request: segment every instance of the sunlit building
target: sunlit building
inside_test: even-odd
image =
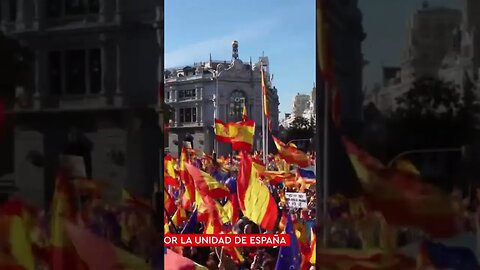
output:
[[[279,105],[279,100],[276,87],[271,86],[268,56],[261,56],[256,63],[239,60],[238,51],[238,43],[233,42],[232,49],[232,59],[228,61],[218,61],[210,59],[204,62],[195,63],[191,66],[168,68],[165,72],[165,101],[172,109],[172,116],[170,121],[168,150],[176,156],[185,142],[190,142],[194,148],[211,154],[216,148],[221,155],[231,153],[231,147],[226,144],[215,142],[214,125],[214,117],[226,122],[241,121],[243,106],[246,105],[248,117],[256,121],[256,132],[254,142],[254,149],[262,149],[261,129],[262,125],[261,63],[263,64],[267,80],[269,107],[274,132],[278,131]]]

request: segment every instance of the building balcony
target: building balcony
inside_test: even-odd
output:
[[[202,96],[197,96],[195,97],[183,98],[165,99],[165,101],[167,104],[180,103],[196,102],[204,100]]]
[[[199,122],[183,123],[175,122],[170,125],[170,128],[189,128],[204,127],[204,123],[203,122]]]
[[[124,105],[124,99],[122,95],[115,95],[111,97],[104,94],[99,94],[60,96],[46,96],[27,94],[23,93],[22,95],[17,95],[14,107],[14,112],[19,113],[24,112],[47,111],[73,111],[109,109],[122,108]]]

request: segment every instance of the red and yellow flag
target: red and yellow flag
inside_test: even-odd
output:
[[[365,200],[371,210],[380,212],[389,224],[404,226],[415,226],[420,228],[434,237],[449,237],[459,232],[459,227],[457,223],[459,214],[456,210],[452,199],[435,187],[425,183],[414,174],[390,168],[386,168],[377,160],[345,138],[344,143],[351,162],[362,185]],[[442,227],[437,225],[442,223]]]
[[[294,164],[296,164],[301,167],[306,167],[310,166],[311,162],[311,161],[307,155],[301,151],[294,147],[290,146],[287,145],[280,140],[274,136],[272,136],[276,146],[282,159],[283,159],[289,163]]]
[[[215,119],[215,130],[216,140],[220,142],[227,143],[231,143],[231,139],[232,139],[230,134],[229,124],[225,123],[222,121],[218,119]]]
[[[243,105],[242,117],[242,121],[248,121],[248,116],[247,111],[246,104]]]
[[[248,121],[233,123],[229,123],[230,129],[229,127],[231,137],[232,149],[239,151],[251,151],[253,146],[253,142],[255,129],[255,120],[250,120]]]
[[[186,165],[187,164],[189,160],[186,148],[182,148],[182,151],[180,159],[180,164],[179,172],[180,178],[184,185],[185,189],[185,191],[183,195],[182,202],[184,209],[189,210],[190,210],[192,206],[195,201],[195,185],[194,181],[188,171]]]
[[[172,218],[172,221],[176,227],[178,227],[182,225],[184,221],[185,223],[188,219],[186,211],[181,207],[179,207],[175,213]]]
[[[287,182],[287,179],[293,179],[294,181],[295,175],[289,172],[283,171],[265,171],[260,173],[260,176],[268,181],[270,184],[275,185]]]
[[[253,162],[251,156],[242,152],[242,158],[240,164],[239,173],[237,181],[237,192],[241,209],[244,215],[259,226],[268,230],[274,230],[278,213],[277,205],[268,188],[259,179],[259,175],[265,169],[262,166]]]
[[[175,167],[175,161],[171,155],[167,155],[164,159],[164,166],[165,170],[164,175],[164,181],[165,185],[170,186],[179,187],[179,182],[177,181]]]
[[[6,218],[8,223],[8,227],[7,231],[8,235],[8,241],[10,253],[16,263],[21,266],[26,270],[35,270],[35,259],[30,238],[30,228],[29,228],[25,218],[29,215],[24,203],[17,199],[8,201],[1,209],[0,216],[3,214]]]
[[[50,261],[52,270],[80,269],[84,266],[80,260],[69,238],[67,237],[64,226],[66,220],[74,222],[77,217],[73,202],[73,195],[66,171],[59,170],[57,177],[55,191],[52,204],[52,211],[50,225],[51,234],[50,235],[51,261]]]
[[[263,63],[261,63],[261,82],[262,90],[263,104],[264,114],[267,120],[269,129],[271,132],[272,128],[272,124],[271,122],[269,110],[268,93],[265,76],[264,71]]]
[[[214,179],[211,175],[197,168],[190,164],[186,164],[186,168],[193,179],[195,184],[196,189],[199,190],[202,195],[204,194],[209,196],[215,199],[219,198],[223,198],[229,196],[230,192],[228,188],[223,184]]]

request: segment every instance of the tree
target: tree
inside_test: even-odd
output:
[[[476,110],[475,105],[472,101],[476,99],[472,90],[466,90],[464,96],[460,93],[456,86],[438,79],[427,77],[423,77],[414,82],[412,88],[397,99],[398,107],[387,120],[390,142],[396,153],[408,150],[422,148],[433,148],[458,147],[471,141],[474,127],[473,117]]]
[[[417,149],[458,148],[472,143],[475,130],[475,115],[478,111],[478,107],[473,89],[464,87],[463,95],[455,85],[432,77],[424,77],[415,81],[410,90],[397,99],[397,109],[386,118],[387,140],[382,150],[384,154],[384,162],[388,162],[398,154],[407,151]],[[443,159],[442,164],[447,164],[448,168],[431,165],[431,170],[436,170],[434,179],[429,179],[445,187],[451,185],[453,177],[458,177],[460,161],[458,154],[433,154],[428,157]],[[428,156],[410,156],[409,159],[424,159]]]
[[[314,129],[311,123],[307,118],[303,117],[296,117],[292,122],[289,127],[286,131],[286,140],[287,142],[293,140],[308,139],[312,138],[314,133]]]

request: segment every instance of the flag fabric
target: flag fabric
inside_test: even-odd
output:
[[[340,125],[341,115],[340,92],[336,83],[334,74],[334,70],[330,40],[329,39],[327,9],[326,0],[317,0],[316,12],[317,14],[317,48],[318,64],[324,80],[327,91],[331,92],[331,116],[334,123],[337,127]]]
[[[263,103],[264,115],[266,118],[268,127],[271,132],[272,130],[272,125],[270,115],[268,97],[268,91],[266,83],[266,80],[264,72],[264,67],[262,62],[261,65],[261,80]]]
[[[164,254],[164,270],[208,270],[208,268],[198,264],[191,260],[167,248],[167,252],[168,253]]]
[[[307,258],[307,260],[310,264],[315,265],[316,263],[316,235],[313,229],[312,228],[311,237],[310,254]]]
[[[52,270],[81,269],[84,265],[80,260],[70,240],[67,236],[64,225],[65,221],[75,222],[77,216],[73,201],[73,193],[68,178],[67,170],[59,169],[57,174],[55,190],[52,203],[52,211],[50,223],[50,249],[49,253],[51,257],[50,266]]]
[[[285,183],[287,179],[291,179],[295,177],[295,175],[289,172],[283,171],[265,171],[260,173],[260,176],[265,179],[272,185],[276,185],[280,184]]]
[[[274,136],[272,136],[279,153],[280,156],[289,163],[293,164],[297,164],[300,167],[304,168],[310,166],[311,161],[310,160],[308,156],[304,153],[296,148],[291,146],[288,146],[280,140]]]
[[[197,220],[197,209],[195,209],[192,213],[188,221],[181,232],[183,234],[192,234],[196,232]]]
[[[442,244],[429,241],[423,241],[420,248],[419,256],[421,256],[420,261],[422,262],[419,270],[425,269],[425,270],[432,266],[436,269],[469,270],[475,270],[480,269],[480,266],[476,257],[474,253],[470,249],[463,247],[449,247]]]
[[[106,240],[99,237],[92,233],[69,222],[65,222],[65,228],[69,237],[72,241],[81,259],[83,260],[90,270],[115,269],[133,269],[146,270],[153,269],[141,259],[113,246],[113,245]]]
[[[399,161],[395,162],[395,168],[400,171],[402,171],[406,173],[410,173],[414,175],[420,176],[420,173],[413,163],[408,160],[397,160]]]
[[[345,138],[344,143],[352,164],[362,185],[364,192],[364,199],[370,210],[380,212],[389,224],[404,226],[414,226],[422,229],[433,237],[449,237],[457,233],[460,228],[458,221],[459,214],[454,207],[452,199],[442,192],[437,188],[423,182],[414,175],[393,169],[388,168],[384,168],[383,164]],[[442,223],[442,227],[437,225]]]
[[[172,221],[176,227],[182,226],[183,222],[187,221],[187,214],[185,210],[181,207],[179,207],[174,214],[172,218]]]
[[[168,191],[164,188],[164,208],[168,215],[172,215],[176,211],[177,207],[174,200]]]
[[[240,163],[239,174],[237,180],[237,191],[240,207],[244,215],[252,221],[263,228],[270,230],[274,229],[278,213],[277,205],[268,188],[259,179],[259,175],[265,168],[253,162],[251,156],[242,152],[242,158]]]
[[[24,217],[28,214],[24,203],[18,199],[7,201],[4,205],[3,204],[0,214],[5,216],[8,221],[8,240],[9,248],[12,258],[18,265],[23,267],[26,270],[35,270],[35,260],[29,233],[30,228],[27,225],[27,223]]]
[[[231,137],[230,128],[228,124],[218,119],[215,119],[215,130],[216,140],[220,142],[227,143],[231,143],[232,138]]]
[[[304,192],[305,189],[310,187],[311,185],[316,183],[315,174],[313,171],[306,170],[299,168],[298,167],[296,175],[297,179],[297,183],[300,184],[300,192]]]
[[[251,151],[253,146],[253,142],[255,129],[255,120],[250,120],[248,121],[238,122],[229,124],[230,128],[230,132],[231,138],[232,149],[238,151]]]
[[[179,171],[180,178],[184,185],[185,189],[182,200],[183,207],[187,210],[190,210],[192,206],[195,201],[195,186],[194,181],[190,175],[187,169],[186,164],[187,164],[189,160],[187,151],[185,147],[183,147],[182,150],[180,158]]]
[[[290,215],[288,214],[286,227],[284,233],[290,235],[290,246],[284,246],[280,247],[276,265],[275,270],[283,270],[300,269],[302,261],[299,242],[298,241]]]
[[[175,161],[171,155],[167,155],[164,159],[164,166],[165,170],[164,175],[164,184],[168,186],[179,187],[179,183],[176,178],[175,165]]]
[[[200,191],[201,195],[205,194],[215,199],[218,198],[222,198],[226,197],[230,195],[230,190],[223,184],[214,179],[211,175],[197,168],[190,164],[186,164],[186,169],[187,167],[188,172],[194,180],[195,188]]]

